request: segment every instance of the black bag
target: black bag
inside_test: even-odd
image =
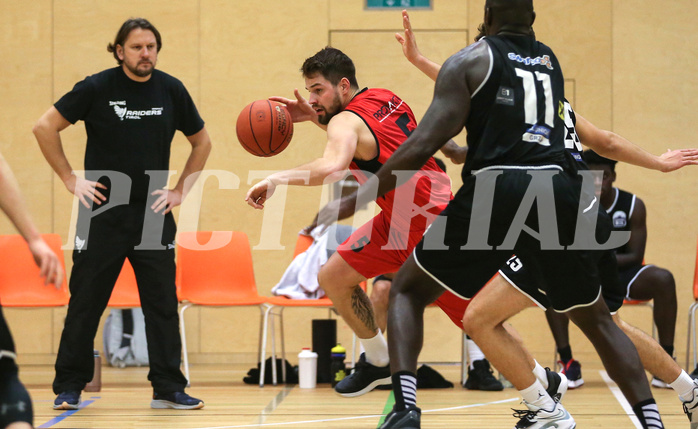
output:
[[[286,360],[276,359],[277,375],[277,380],[279,383],[294,384],[298,384],[298,366],[293,366]],[[251,368],[243,379],[243,382],[247,384],[259,384],[260,374],[260,366],[259,362],[255,368]],[[270,384],[273,382],[272,377],[272,359],[270,356],[265,362],[265,375],[264,384]],[[286,365],[286,376],[287,380],[283,380],[282,365]]]
[[[423,364],[417,371],[417,389],[430,388],[453,388],[454,384],[446,379],[438,372],[432,368],[427,365]]]

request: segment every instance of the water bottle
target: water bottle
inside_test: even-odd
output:
[[[94,350],[94,371],[93,378],[90,382],[85,385],[84,392],[99,392],[101,389],[101,358],[98,350]]]
[[[336,344],[338,345],[331,349],[331,353],[330,378],[332,387],[333,387],[346,376],[346,368],[345,364],[346,350],[341,344]]]
[[[316,388],[317,372],[317,360],[318,356],[317,353],[311,351],[310,348],[303,348],[298,356],[299,362],[299,388]]]

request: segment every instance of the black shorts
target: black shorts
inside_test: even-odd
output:
[[[526,170],[504,169],[495,176],[489,175],[479,184],[478,197],[475,197],[478,175],[467,178],[455,198],[429,228],[414,253],[417,264],[444,287],[462,298],[472,298],[515,253],[536,281],[536,288],[544,294],[555,309],[562,310],[592,303],[598,298],[600,291],[596,251],[564,249],[574,243],[577,222],[597,222],[599,204],[591,194],[582,197],[581,178],[560,170],[545,170],[550,177],[548,184],[533,180]],[[525,232],[516,230],[523,228],[541,234],[539,224],[543,224],[543,228],[555,228],[557,246],[550,246],[550,240],[542,245],[540,240]],[[539,198],[524,217],[517,216],[521,203],[531,204],[531,195],[544,195],[547,191],[554,198],[547,203]],[[495,194],[491,201],[491,211],[487,198],[482,199],[479,192],[489,184]],[[604,242],[603,235],[611,232],[606,230],[596,242]],[[594,210],[582,210],[592,206]]]
[[[539,288],[535,277],[531,272],[535,272],[539,269],[532,266],[538,263],[535,261],[525,265],[514,255],[499,271],[500,275],[514,287],[527,296],[536,304],[540,307],[546,309],[550,307],[551,305],[544,291]],[[611,313],[615,313],[622,305],[625,297],[623,284],[619,279],[614,251],[602,251],[598,253],[598,270],[601,283],[601,293],[603,298]]]
[[[650,264],[651,265],[635,265],[627,269],[619,270],[620,283],[623,289],[624,298],[630,299],[630,290],[634,282],[637,278],[644,270],[654,266]]]

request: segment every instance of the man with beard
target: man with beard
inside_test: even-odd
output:
[[[171,210],[181,203],[207,159],[211,145],[204,123],[183,84],[172,76],[155,69],[162,42],[158,30],[145,19],[136,18],[125,21],[108,49],[120,65],[90,76],[78,83],[41,117],[34,128],[34,134],[46,159],[65,185],[81,201],[73,257],[74,263],[70,280],[71,297],[58,352],[53,390],[57,395],[53,409],[77,409],[80,403],[80,393],[93,376],[93,343],[98,326],[124,262],[128,258],[135,272],[145,318],[150,367],[148,378],[155,388],[151,408],[195,409],[204,407],[203,402],[184,393],[187,380],[180,371],[181,345],[179,333],[175,279],[174,244],[176,227]],[[85,121],[87,136],[84,179],[75,174],[63,150],[60,131],[79,120]],[[169,172],[170,144],[177,129],[186,135],[192,149],[180,178],[173,189],[166,189]]]
[[[338,49],[326,47],[305,61],[301,69],[310,96],[306,101],[296,89],[295,100],[279,97],[271,98],[287,105],[295,122],[310,120],[327,131],[328,140],[323,156],[301,166],[272,174],[251,188],[245,197],[248,204],[260,210],[279,184],[316,186],[336,181],[343,177],[348,168],[361,184],[385,162],[416,127],[416,121],[410,107],[394,93],[385,89],[359,89],[353,61]],[[318,281],[338,312],[357,335],[365,351],[352,374],[336,385],[335,390],[344,397],[360,396],[378,386],[391,383],[387,343],[377,325],[371,301],[358,284],[377,275],[396,272],[409,255],[429,224],[451,199],[450,180],[431,156],[410,181],[377,201],[382,210],[373,220],[358,228],[346,242],[342,243],[319,272]],[[452,149],[460,150],[454,142],[444,144],[444,155],[451,157],[457,156]],[[339,210],[339,199],[331,202],[336,214]]]

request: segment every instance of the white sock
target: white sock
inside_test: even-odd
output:
[[[470,369],[474,369],[473,363],[474,361],[481,360],[485,359],[485,355],[473,340],[468,337],[466,343],[468,353],[469,361],[469,365]]]
[[[549,411],[554,409],[555,403],[551,397],[547,393],[545,389],[537,379],[532,385],[525,389],[519,391],[525,402],[529,407],[529,409],[539,409],[541,408]]]
[[[542,386],[546,389],[550,386],[548,386],[548,381],[546,371],[538,362],[534,360],[535,364],[533,371],[532,371],[537,380],[541,382]]]
[[[388,345],[380,329],[379,328],[377,335],[372,338],[366,339],[359,339],[365,351],[366,362],[378,367],[383,367],[389,364],[390,360],[389,359]]]
[[[689,401],[693,399],[693,393],[692,393],[697,386],[693,379],[684,371],[682,370],[680,375],[670,385],[680,397],[682,401]]]

